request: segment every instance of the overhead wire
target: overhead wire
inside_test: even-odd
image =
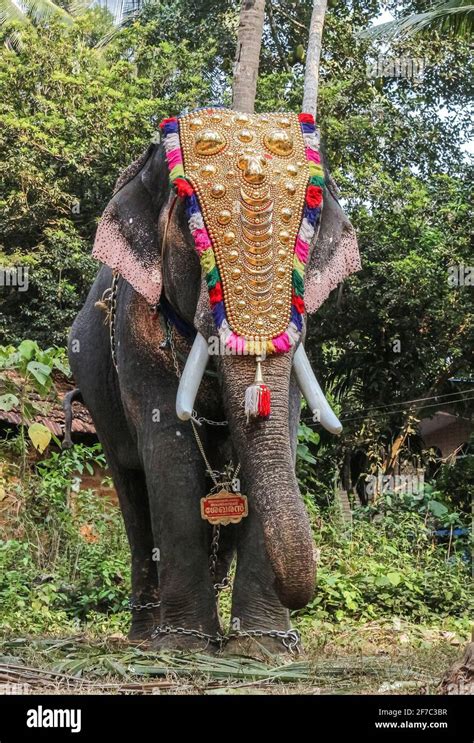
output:
[[[407,405],[419,402],[430,400],[437,400],[442,398],[455,396],[462,395],[467,393],[471,393],[474,391],[473,390],[459,390],[455,392],[449,393],[445,393],[440,395],[436,395],[420,398],[416,398],[411,400],[399,401],[392,403],[388,403],[377,406],[371,406],[368,408],[364,408],[359,412],[369,412],[374,410],[383,409],[399,405]]]
[[[347,422],[365,419],[371,417],[379,417],[387,413],[391,415],[395,415],[399,413],[406,413],[407,411],[405,407],[398,410],[390,410],[384,409],[379,412],[371,413],[370,410],[377,410],[380,408],[372,408],[365,412],[365,414],[350,417],[346,417],[350,413],[343,413],[339,416],[342,421]],[[446,401],[442,403],[435,403],[428,405],[424,405],[421,409],[425,409],[434,407],[441,408],[456,402],[462,402],[467,400],[474,399],[474,392],[468,396],[464,396],[458,399]],[[315,425],[317,422],[311,417],[301,419],[305,422],[312,421]],[[427,399],[435,399],[434,398],[424,398]]]

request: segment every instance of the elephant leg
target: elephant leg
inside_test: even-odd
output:
[[[275,578],[264,544],[263,531],[258,517],[250,505],[248,517],[243,519],[239,526],[239,534],[237,548],[237,566],[233,590],[231,618],[229,632],[230,637],[223,654],[248,656],[264,660],[287,651],[281,639],[269,636],[257,637],[244,634],[255,630],[270,631],[287,631],[290,627],[288,610],[281,603],[273,587]]]
[[[92,416],[116,487],[131,552],[132,566],[132,599],[140,603],[158,603],[158,581],[157,564],[153,560],[155,544],[153,538],[146,483],[135,438],[124,412],[118,376],[111,362],[109,331],[102,314],[95,303],[111,285],[112,275],[108,268],[103,267],[100,272],[83,309],[72,326],[69,347],[69,358],[72,370],[85,404]],[[142,640],[149,638],[152,628],[159,622],[158,609],[153,611],[133,611],[129,639]]]
[[[202,460],[189,424],[173,422],[160,435],[160,447],[149,447],[143,452],[155,542],[160,545],[159,577],[161,602],[160,630],[154,639],[153,648],[192,649],[215,649],[212,640],[220,631],[212,578],[209,569],[209,548],[211,537],[211,528],[200,516],[200,498],[206,495],[209,489]]]
[[[159,600],[158,574],[156,556],[157,554],[153,536],[145,477],[142,471],[135,469],[127,469],[119,465],[111,452],[104,446],[108,463],[117,492],[131,552],[131,568],[132,602],[139,607],[149,603],[157,604]],[[131,641],[141,641],[149,639],[155,626],[160,622],[160,607],[150,607],[149,609],[133,608],[131,625],[128,637]]]

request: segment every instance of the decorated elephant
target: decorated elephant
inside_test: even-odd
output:
[[[154,648],[224,648],[224,653],[253,653],[257,642],[271,652],[296,649],[297,637],[290,627],[289,610],[305,606],[314,597],[316,564],[310,525],[294,474],[301,392],[319,422],[334,434],[342,430],[311,370],[303,345],[307,319],[341,280],[360,267],[355,233],[332,192],[320,159],[318,134],[312,115],[279,114],[253,115],[213,107],[161,122],[161,143],[153,145],[121,175],[98,228],[93,254],[104,264],[70,333],[69,356],[74,376],[94,420],[114,481],[124,518],[132,558],[131,640],[149,640]],[[228,571],[235,555],[231,620],[225,643],[219,618],[217,593],[228,584]]]

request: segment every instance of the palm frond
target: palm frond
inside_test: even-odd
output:
[[[76,17],[81,15],[91,8],[96,5],[95,0],[72,0],[68,4],[68,10],[71,15]]]
[[[25,20],[25,14],[16,3],[11,0],[0,0],[0,25],[8,21],[21,21]]]
[[[132,11],[123,15],[120,19],[115,19],[114,26],[100,39],[96,45],[97,48],[101,48],[106,46],[114,40],[121,31],[140,19],[143,7],[138,10]]]
[[[24,46],[21,33],[17,30],[13,30],[6,38],[4,43],[6,48],[10,51],[15,53],[19,53],[23,50]]]
[[[51,0],[0,0],[0,25],[9,21],[20,21],[26,23],[31,22],[35,24],[47,20],[56,14],[58,16],[67,23],[72,23],[73,19],[69,13]]]
[[[453,35],[467,36],[472,32],[474,25],[474,5],[466,0],[441,0],[434,4],[432,8],[426,12],[408,15],[401,18],[366,29],[359,34],[360,37],[365,38],[390,40],[397,38],[412,36],[429,28],[435,28]]]

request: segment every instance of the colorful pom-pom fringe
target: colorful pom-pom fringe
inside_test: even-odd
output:
[[[270,390],[264,383],[256,383],[247,388],[245,395],[245,401],[244,406],[247,423],[252,418],[257,418],[268,419],[271,412],[271,395]]]

